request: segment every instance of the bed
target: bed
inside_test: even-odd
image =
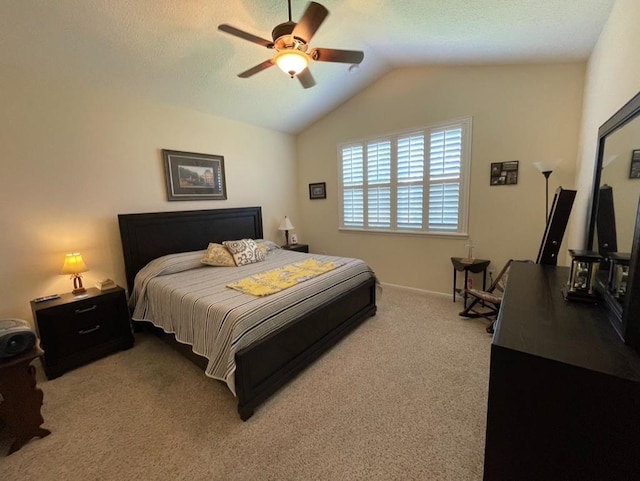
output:
[[[362,280],[303,312],[299,312],[284,325],[238,349],[233,354],[234,368],[232,386],[236,396],[238,413],[243,421],[249,419],[260,404],[365,320],[376,313],[376,278],[372,276]],[[209,243],[244,238],[259,239],[263,237],[261,207],[236,208],[118,215],[128,291],[134,293],[134,281],[137,274],[153,260],[172,254],[197,252],[206,249]],[[205,370],[211,367],[209,359],[193,352],[193,347],[175,340],[175,336],[170,335],[170,343],[186,356]]]

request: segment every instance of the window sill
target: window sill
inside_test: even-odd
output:
[[[338,228],[338,232],[345,232],[367,234],[376,234],[387,235],[404,236],[415,237],[413,236],[424,237],[445,238],[456,239],[465,239],[469,237],[468,233],[446,232],[415,232],[404,230],[397,230],[393,231],[389,230],[379,230],[371,229],[353,228],[342,227]]]

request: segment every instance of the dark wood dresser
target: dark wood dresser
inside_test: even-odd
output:
[[[569,268],[515,262],[512,266],[492,345],[488,403],[484,474],[485,481],[570,481],[622,481],[640,479],[640,355],[621,341],[601,308],[595,305],[564,301],[561,291],[569,276]]]

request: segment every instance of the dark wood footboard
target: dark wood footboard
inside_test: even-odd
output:
[[[330,303],[318,308],[268,336],[237,352],[235,356],[236,364],[235,384],[238,401],[238,409],[241,419],[246,420],[252,415],[256,407],[365,320],[376,313],[375,279],[370,279],[360,285],[336,298]]]

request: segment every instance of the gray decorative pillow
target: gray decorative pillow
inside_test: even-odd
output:
[[[261,250],[253,239],[240,239],[242,240],[225,241],[223,244],[231,254],[237,266],[260,262],[265,260],[265,253]]]
[[[269,252],[273,250],[280,249],[280,246],[273,242],[269,240],[263,239],[256,239],[255,241],[262,250],[266,252]]]

